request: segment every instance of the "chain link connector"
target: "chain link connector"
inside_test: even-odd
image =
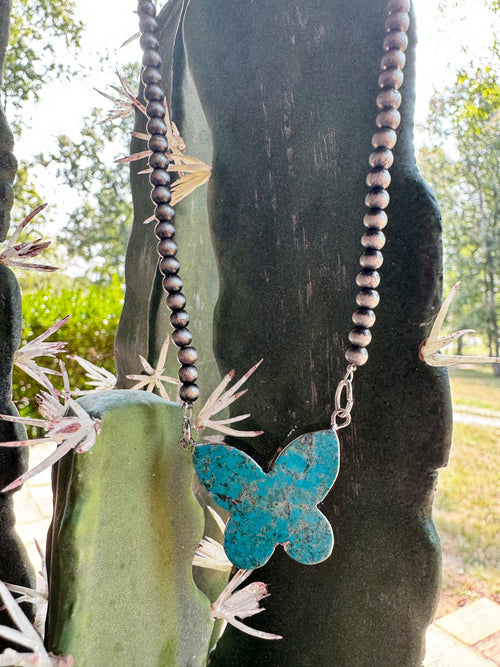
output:
[[[179,444],[182,449],[186,451],[192,451],[194,448],[196,443],[192,436],[192,428],[191,424],[193,407],[192,403],[184,403],[183,430],[182,435],[179,441]]]
[[[354,364],[349,364],[347,371],[344,377],[339,383],[336,389],[335,396],[335,409],[332,414],[331,421],[331,426],[332,430],[336,431],[347,426],[351,423],[351,411],[354,405],[353,390],[353,379],[354,373],[357,368]],[[344,390],[346,401],[344,407],[342,404]],[[339,423],[338,420],[344,420]]]

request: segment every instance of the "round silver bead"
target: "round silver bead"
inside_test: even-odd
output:
[[[162,169],[153,169],[149,176],[149,180],[151,185],[156,186],[170,186],[170,174],[166,170],[161,168]],[[165,202],[158,202],[161,203],[167,203]]]
[[[383,70],[391,68],[402,69],[404,68],[406,62],[406,58],[405,53],[398,49],[391,49],[382,57],[380,65]]]
[[[357,274],[356,279],[356,283],[358,287],[366,288],[375,289],[379,286],[380,282],[380,276],[378,272],[365,269]]]
[[[141,48],[145,51],[149,49],[158,50],[160,46],[159,41],[155,34],[151,32],[143,32],[140,37],[140,44]]]
[[[190,346],[192,341],[192,335],[188,328],[181,328],[173,331],[172,338],[175,344],[179,347],[183,347]]]
[[[161,272],[164,274],[177,274],[180,269],[180,265],[178,261],[175,257],[165,257],[161,259],[159,267]]]
[[[183,287],[183,282],[179,275],[168,275],[163,278],[162,283],[163,288],[166,292],[171,293],[181,292]],[[191,340],[185,343],[186,345],[190,344]]]
[[[177,357],[179,362],[184,365],[191,365],[197,362],[198,356],[197,350],[191,346],[187,346],[179,349]]]
[[[387,224],[388,220],[387,214],[382,210],[378,209],[374,209],[364,215],[363,222],[366,228],[373,228],[381,230],[384,229]]]
[[[349,363],[359,367],[365,364],[368,360],[368,354],[367,350],[363,347],[359,347],[353,345],[347,349],[345,354],[345,358]]]
[[[185,295],[181,292],[176,292],[178,293],[168,295],[166,301],[168,306],[170,310],[180,310],[184,308],[186,304],[186,299]],[[187,363],[194,363],[192,362],[184,362]]]
[[[186,310],[175,310],[170,315],[170,322],[173,327],[177,329],[183,329],[188,326],[190,320],[189,315]]]
[[[401,105],[402,97],[398,90],[397,90],[392,87],[388,87],[380,93],[378,95],[376,101],[378,108],[382,109],[391,108],[397,109]]]
[[[385,70],[379,75],[378,82],[379,87],[383,88],[390,87],[395,89],[399,89],[402,85],[404,81],[404,75],[401,69],[391,68],[386,70]]]
[[[158,252],[161,257],[171,257],[175,256],[178,250],[178,247],[175,241],[168,237],[167,238],[163,238],[158,242],[157,246]]]
[[[163,102],[154,100],[147,103],[146,112],[149,119],[154,117],[161,118],[165,118],[165,108]],[[151,83],[161,83],[161,72],[155,68],[146,68],[143,73],[142,77],[144,78],[145,72],[152,72],[147,76],[151,79]],[[156,80],[152,73],[158,74],[158,78]],[[150,83],[145,81],[144,81],[144,83]]]
[[[148,147],[151,151],[165,153],[168,149],[168,141],[165,135],[154,135],[149,138]]]
[[[393,149],[397,142],[397,135],[395,131],[391,128],[387,127],[383,127],[372,135],[372,144],[374,148],[383,147],[387,148],[391,150]]]
[[[383,209],[387,207],[389,203],[390,199],[389,195],[387,191],[381,188],[375,188],[366,195],[365,199],[365,203],[367,207],[372,208]]]
[[[407,12],[394,12],[389,15],[385,22],[385,26],[387,31],[391,31],[395,30],[402,31],[407,31],[409,27],[410,21],[409,16]]]
[[[354,345],[360,347],[365,347],[369,345],[372,339],[372,335],[369,329],[361,327],[356,327],[351,330],[348,336],[350,342]]]
[[[370,187],[376,187],[385,188],[389,187],[391,181],[391,177],[389,172],[382,168],[375,168],[369,172],[366,178],[366,184]]]
[[[373,168],[380,167],[388,169],[392,166],[394,159],[392,152],[384,147],[380,147],[375,151],[370,154],[369,159],[369,163]]]
[[[380,301],[380,296],[376,290],[368,289],[363,289],[356,295],[356,302],[358,306],[373,309],[377,307]]]
[[[401,114],[395,109],[391,108],[381,111],[376,117],[376,123],[379,128],[386,127],[391,128],[395,130],[399,127],[401,120]]]
[[[353,323],[357,326],[364,328],[371,328],[374,324],[376,320],[375,313],[371,310],[367,308],[362,307],[353,312],[352,319]]]
[[[357,367],[364,365],[368,359],[368,353],[366,349],[362,347],[354,346],[350,346],[346,351],[345,355],[345,359],[351,364]]]
[[[196,366],[192,365],[182,365],[178,372],[179,380],[184,383],[194,383],[198,378],[198,372]]]
[[[383,264],[383,257],[382,253],[374,249],[367,249],[360,257],[359,262],[362,268],[368,270],[373,271],[379,269]]]
[[[385,235],[380,230],[374,229],[370,229],[362,235],[361,239],[361,243],[365,248],[369,249],[380,250],[384,247],[386,240]]]
[[[147,15],[155,17],[156,15],[156,7],[155,3],[151,0],[141,0],[138,7],[137,13],[140,15]]]
[[[187,402],[193,402],[199,397],[200,391],[198,387],[194,382],[190,384],[182,385],[179,391],[179,395],[182,401]]]
[[[155,235],[160,239],[168,239],[172,238],[175,234],[175,227],[169,222],[165,221],[161,221],[156,224],[155,229]]]
[[[408,45],[408,38],[405,32],[398,30],[393,30],[387,34],[383,41],[383,47],[386,52],[392,49],[399,49],[405,51]]]
[[[410,12],[411,1],[409,0],[389,0],[386,8],[387,12]]]
[[[159,185],[161,186],[156,186],[152,189],[150,197],[152,201],[156,204],[160,204],[169,203],[171,199],[171,193],[169,189],[165,186]]]

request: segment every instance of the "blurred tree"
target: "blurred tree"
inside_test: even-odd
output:
[[[84,25],[75,18],[75,0],[13,0],[12,7],[9,46],[5,62],[3,88],[4,106],[11,104],[18,113],[22,109],[23,103],[29,100],[38,101],[42,89],[50,81],[63,76],[70,77],[78,68],[76,54],[79,47]],[[19,134],[22,124],[19,114],[12,122],[13,130]],[[69,56],[62,61],[55,56],[62,46]]]
[[[500,267],[500,87],[497,73],[491,66],[480,69],[460,72],[453,87],[434,96],[431,101],[428,126],[433,146],[423,146],[419,155],[419,163],[425,178],[431,183],[438,198],[443,216],[445,235],[445,264],[449,284],[462,277],[463,285],[452,310],[457,328],[474,327],[486,334],[491,355],[500,356],[498,279]],[[500,375],[500,366],[494,371]]]
[[[117,122],[105,122],[105,112],[95,107],[85,120],[79,138],[75,140],[65,135],[57,137],[57,149],[51,154],[37,156],[37,160],[48,169],[56,167],[55,177],[59,178],[81,196],[82,202],[72,213],[68,222],[61,230],[58,236],[58,242],[64,245],[70,258],[82,258],[88,267],[87,276],[93,280],[104,282],[111,280],[112,275],[123,277],[125,252],[132,220],[132,204],[129,181],[129,168],[113,163],[112,152],[118,150],[128,154],[129,139],[132,128],[132,116],[119,117]],[[133,82],[139,79],[138,65],[130,64],[124,68],[124,76]]]
[[[52,154],[37,158],[45,168],[53,169],[54,177],[60,178],[80,196],[81,204],[76,207],[57,239],[65,257],[81,259],[84,268],[88,266],[87,276],[94,280],[109,281],[111,274],[123,275],[122,267],[132,214],[128,182],[128,169],[113,165],[110,145],[120,145],[124,151],[128,151],[128,132],[132,127],[126,118],[115,124],[101,124],[104,116],[100,110],[94,109],[86,119],[79,138],[75,140],[62,134],[57,140],[57,148]],[[28,101],[37,101],[44,86],[52,80],[73,75],[81,68],[76,57],[85,25],[76,19],[76,3],[72,0],[13,0],[11,26],[3,86],[4,106],[12,105],[12,128],[19,137],[27,123],[23,111],[23,105]],[[37,186],[33,160],[20,163],[14,188],[16,205],[13,214],[15,219],[21,219],[33,208],[46,199]],[[62,49],[75,57],[62,60],[56,56]],[[138,77],[137,66],[125,67],[127,74]],[[51,219],[50,210],[45,217],[36,219],[38,224]]]

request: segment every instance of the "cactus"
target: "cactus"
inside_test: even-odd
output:
[[[46,644],[51,651],[71,654],[79,667],[112,665],[201,666],[206,664],[208,646],[213,624],[210,617],[210,602],[193,583],[192,560],[203,530],[203,511],[192,494],[193,472],[191,455],[178,446],[183,416],[182,407],[145,392],[117,390],[83,397],[78,401],[89,414],[102,420],[102,428],[93,449],[85,454],[69,453],[54,469],[55,512],[49,535],[47,556],[50,594]]]
[[[243,367],[252,359],[265,358],[259,374],[259,391],[246,393],[239,408],[253,415],[250,426],[266,432],[255,443],[259,462],[268,463],[282,444],[301,434],[328,427],[336,384],[345,372],[344,354],[353,309],[365,207],[367,161],[376,108],[378,65],[382,52],[386,0],[245,2],[190,0],[183,19],[182,37],[190,73],[210,130],[213,147],[213,172],[208,191],[209,218],[219,270],[219,296],[214,319],[214,352],[221,371]],[[395,154],[380,303],[369,363],[357,372],[352,426],[342,431],[340,476],[321,509],[333,524],[336,545],[332,557],[321,564],[305,568],[278,552],[259,573],[272,592],[264,618],[257,617],[255,626],[277,628],[285,640],[266,644],[228,628],[211,658],[211,666],[239,665],[395,667],[421,665],[426,626],[431,621],[439,590],[440,549],[430,512],[438,468],[446,463],[451,419],[446,373],[424,366],[417,354],[424,332],[421,324],[432,320],[441,290],[440,213],[414,165],[412,138],[412,111],[414,92],[414,25],[412,21],[403,94],[402,119]]]
[[[14,143],[13,135],[6,118],[2,104],[0,107],[0,241],[4,241],[8,232],[10,220],[10,212],[13,205],[14,197],[13,189],[12,185],[17,171],[17,160],[12,152]],[[10,17],[11,9],[11,1],[9,0],[0,3],[0,89],[3,81],[3,66],[9,38]]]
[[[12,401],[12,373],[14,352],[20,345],[22,323],[21,296],[17,281],[13,273],[5,266],[0,263],[0,414],[18,415]],[[0,494],[0,579],[30,587],[34,580],[34,573],[28,561],[26,552],[14,528],[15,522],[12,493]],[[2,104],[0,106],[0,241],[5,240],[9,227],[11,210],[13,203],[13,184],[18,162],[12,152],[13,146],[13,136],[4,113]],[[0,488],[22,473],[27,466],[28,452],[22,450],[0,450]],[[1,2],[0,7],[0,85],[2,80],[3,65],[8,42],[11,2]],[[27,436],[24,427],[18,424],[2,422],[0,426],[0,441],[23,439]],[[9,615],[2,611],[0,615],[0,624],[10,624]],[[0,651],[5,646],[0,640]]]
[[[17,411],[11,401],[12,395],[12,370],[14,353],[20,344],[22,319],[21,310],[21,296],[17,280],[10,269],[0,263],[0,414],[17,415]],[[34,573],[29,563],[25,549],[15,531],[15,522],[12,492],[0,493],[0,580],[31,587],[34,582]],[[25,448],[7,449],[0,448],[0,488],[3,488],[16,477],[20,476],[27,466],[28,454]],[[0,440],[4,442],[12,440],[21,440],[26,438],[26,431],[22,425],[1,421],[0,426]],[[0,612],[0,624],[10,625],[9,616],[4,612]],[[0,639],[0,652],[5,645]]]

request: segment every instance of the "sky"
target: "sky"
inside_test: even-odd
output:
[[[102,105],[105,110],[111,105],[93,89],[106,90],[107,84],[116,83],[114,68],[139,56],[139,43],[135,41],[120,50],[120,45],[137,31],[136,0],[77,0],[78,16],[86,25],[81,58],[92,64],[92,72],[68,82],[64,81],[47,86],[33,116],[32,127],[16,145],[15,151],[18,158],[29,159],[35,153],[55,147],[55,136],[63,133],[77,139],[84,117],[92,107]],[[482,0],[454,0],[455,7],[445,15],[438,10],[439,0],[414,0],[418,33],[417,60],[416,146],[421,145],[425,136],[418,127],[425,125],[429,100],[434,90],[439,90],[453,83],[455,71],[469,62],[472,57],[476,59],[486,54],[493,37],[492,14],[485,9]],[[67,187],[57,184],[48,174],[38,173],[37,183],[42,194],[45,188],[50,194],[46,199],[60,201],[57,210],[53,207],[53,214],[57,219],[57,226],[64,224],[65,218],[77,204],[77,200]],[[110,53],[109,65],[103,72],[98,65],[99,55],[106,50]],[[57,113],[57,109],[68,108],[68,100],[73,100],[72,113]],[[496,32],[500,34],[500,14],[497,18]]]

